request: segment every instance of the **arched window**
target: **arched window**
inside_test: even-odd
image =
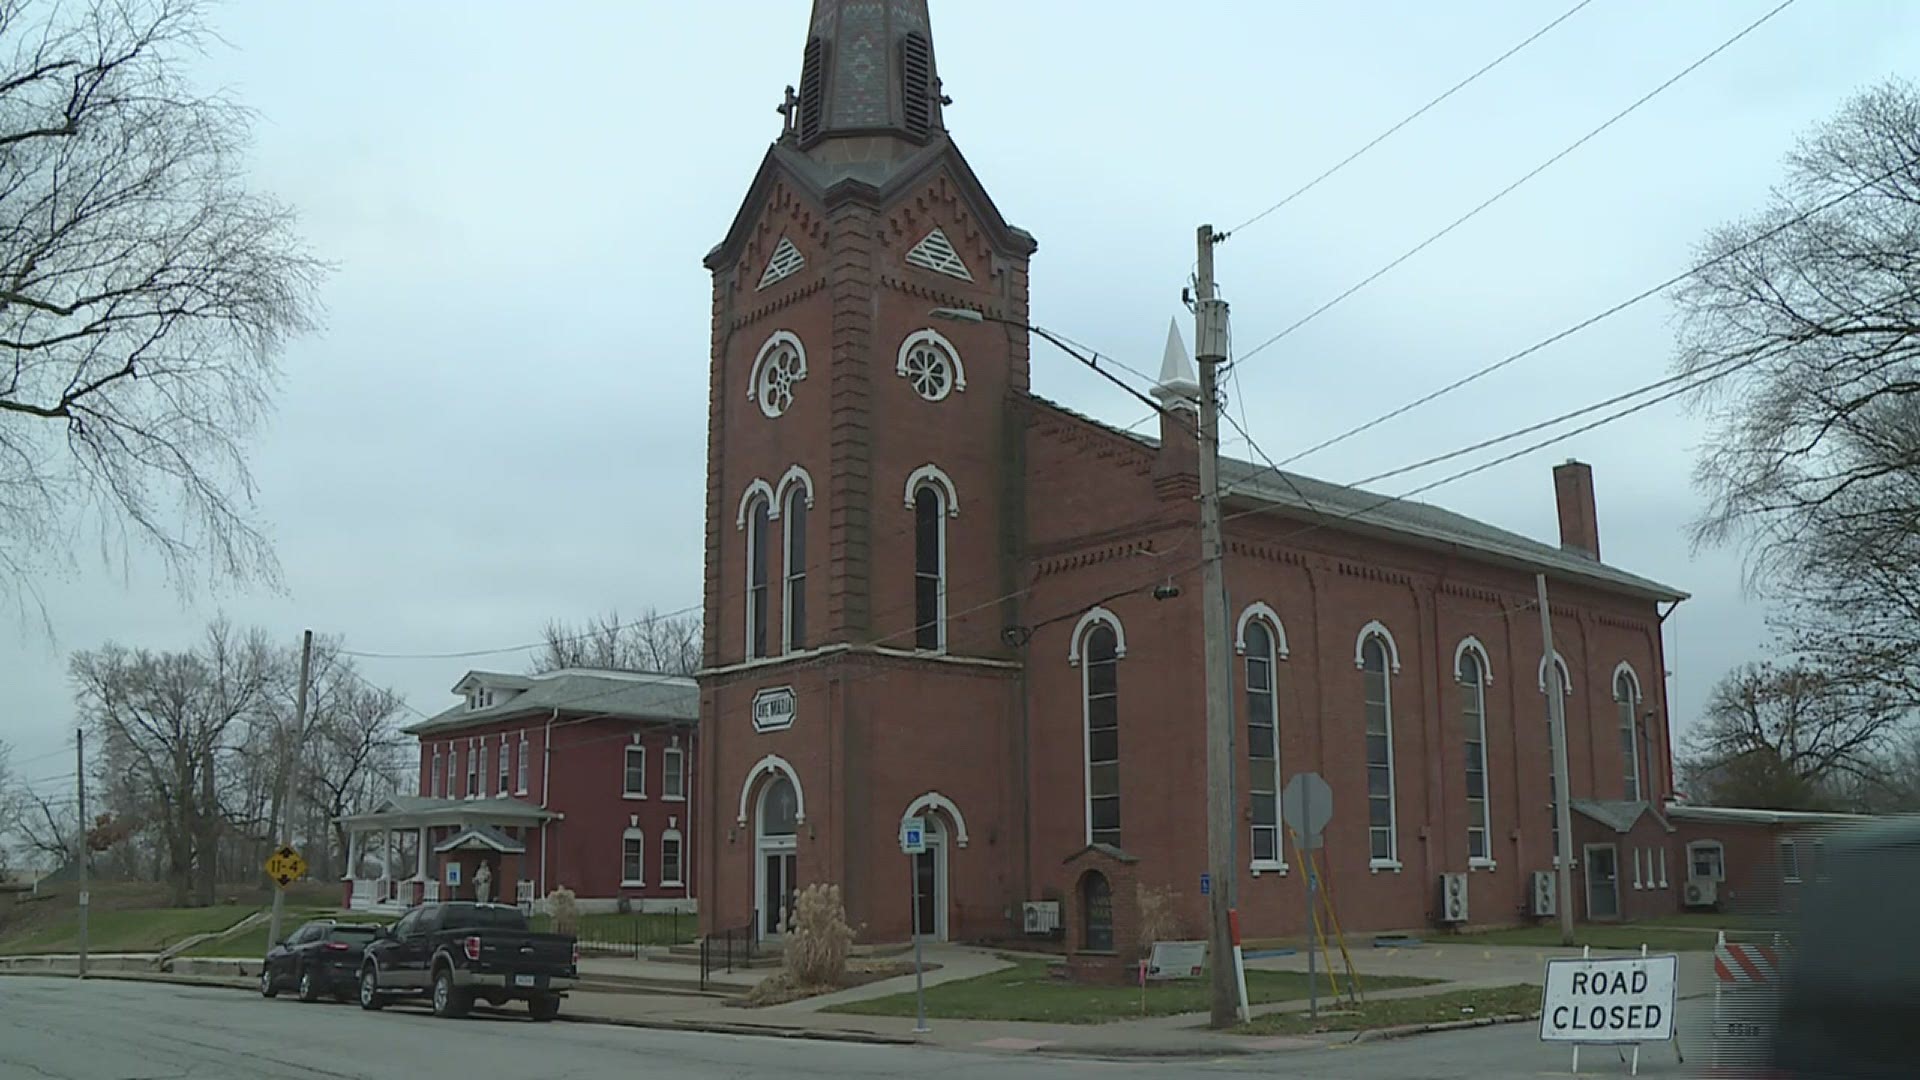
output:
[[[1621,748],[1624,798],[1629,801],[1638,801],[1642,796],[1637,735],[1637,709],[1640,698],[1640,690],[1632,669],[1623,663],[1615,672],[1614,694],[1618,716],[1620,748]]]
[[[789,652],[805,647],[806,585],[806,528],[809,496],[800,484],[794,484],[788,493],[783,515],[785,557],[783,599],[783,651]]]
[[[1550,817],[1550,852],[1553,863],[1556,867],[1563,856],[1558,807],[1560,798],[1557,763],[1559,752],[1554,730],[1552,703],[1548,701],[1545,712],[1548,751],[1547,772],[1549,797],[1548,810]],[[1551,693],[1555,679],[1549,679],[1548,666],[1550,660],[1563,699],[1572,693],[1570,672],[1561,656],[1556,651],[1550,658],[1545,656],[1541,660],[1539,685],[1543,695]]]
[[[757,494],[751,500],[746,512],[747,537],[746,656],[750,659],[768,656],[767,625],[769,611],[769,566],[770,500]]]
[[[1121,845],[1119,730],[1117,706],[1117,676],[1118,638],[1112,624],[1102,621],[1090,624],[1080,645],[1082,673],[1085,733],[1088,842]]]
[[[1458,654],[1456,673],[1460,694],[1466,769],[1466,802],[1468,825],[1468,851],[1470,863],[1488,863],[1492,861],[1490,845],[1490,822],[1487,787],[1485,668],[1479,649],[1464,649]]]
[[[1370,860],[1376,866],[1397,864],[1397,810],[1395,794],[1388,648],[1385,637],[1375,634],[1365,638],[1361,647],[1365,707],[1367,788],[1369,807]]]
[[[1097,871],[1089,871],[1082,879],[1080,891],[1082,939],[1081,947],[1087,951],[1110,952],[1115,948],[1112,895],[1111,886],[1105,876]]]
[[[941,650],[946,645],[946,566],[945,523],[948,515],[947,496],[941,485],[926,479],[913,490],[912,502],[915,518],[915,647],[926,650]]]
[[[794,786],[784,775],[778,775],[769,784],[762,796],[758,829],[760,838],[792,836],[797,833],[798,800]]]
[[[1279,806],[1279,739],[1275,684],[1275,636],[1264,619],[1255,618],[1246,624],[1243,631],[1248,738],[1249,778],[1248,785],[1252,827],[1252,861],[1256,868],[1284,864]]]

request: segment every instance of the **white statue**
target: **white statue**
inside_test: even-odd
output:
[[[484,903],[491,901],[491,873],[488,865],[482,861],[474,876],[474,888],[476,901]]]

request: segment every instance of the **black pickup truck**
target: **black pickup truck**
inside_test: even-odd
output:
[[[533,1019],[545,1021],[558,1015],[561,997],[577,981],[577,950],[572,935],[531,932],[526,916],[514,906],[465,902],[445,902],[416,906],[366,948],[358,979],[358,999],[362,1009],[377,1009],[397,996],[427,994],[436,1016],[451,1018],[464,1015],[477,998],[498,1006],[512,1000],[526,1001]]]

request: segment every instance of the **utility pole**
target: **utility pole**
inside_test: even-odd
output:
[[[85,779],[84,729],[76,729],[76,771],[78,827],[78,950],[77,975],[83,979],[87,973],[89,942],[89,912],[90,902],[88,864],[90,846],[88,836]]]
[[[298,767],[307,709],[312,633],[311,629],[304,631],[296,699],[296,714],[291,749],[291,759],[283,771],[282,824],[282,842],[291,844],[293,814],[292,805],[297,786],[294,782],[294,774]],[[276,883],[270,919],[269,945],[281,941],[282,920],[285,890]]]
[[[1236,1021],[1239,1001],[1237,974],[1233,965],[1232,894],[1236,880],[1234,862],[1233,735],[1218,461],[1217,367],[1227,360],[1227,304],[1214,296],[1213,248],[1218,240],[1209,224],[1198,228],[1198,269],[1195,282],[1196,352],[1199,388],[1199,472],[1201,515],[1207,766],[1207,846],[1211,893],[1210,897],[1211,1025],[1220,1029]]]
[[[1564,698],[1566,690],[1562,683],[1554,647],[1545,573],[1536,574],[1536,586],[1542,626],[1550,729],[1554,743],[1553,764],[1556,788],[1555,811],[1558,840],[1554,854],[1556,865],[1556,908],[1559,917],[1562,946],[1571,946],[1574,942],[1570,847],[1570,787]]]

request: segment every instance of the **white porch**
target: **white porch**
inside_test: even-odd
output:
[[[541,894],[537,867],[527,859],[529,842],[554,815],[533,805],[506,798],[452,799],[393,796],[368,813],[342,816],[350,842],[343,902],[349,910],[398,913],[420,903],[455,897],[472,900],[483,893],[492,901],[531,903]],[[470,878],[469,866],[481,871]]]

